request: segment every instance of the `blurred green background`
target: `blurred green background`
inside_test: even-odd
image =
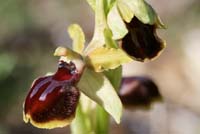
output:
[[[69,133],[69,127],[51,130],[43,130],[35,128],[29,124],[24,123],[22,117],[22,106],[25,97],[33,80],[37,77],[56,70],[58,58],[53,56],[53,52],[57,46],[70,46],[71,42],[67,33],[67,26],[72,23],[77,23],[81,25],[86,35],[86,40],[89,41],[92,36],[94,25],[94,14],[86,2],[82,0],[4,0],[0,0],[0,92],[0,134],[65,134]],[[134,108],[125,110],[121,125],[117,125],[111,120],[112,128],[110,133],[117,134],[195,134],[200,133],[200,120],[199,116],[200,112],[200,64],[199,60],[200,56],[200,0],[148,0],[159,14],[161,18],[168,28],[165,30],[158,30],[160,36],[167,41],[167,47],[160,57],[154,61],[146,63],[141,63],[135,62],[125,65],[123,75],[149,75],[156,81],[160,88],[160,91],[164,97],[164,102],[160,103],[155,103],[149,111]]]

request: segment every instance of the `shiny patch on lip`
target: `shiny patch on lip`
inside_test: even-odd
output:
[[[76,88],[72,87],[73,88],[63,91],[65,92],[61,91],[57,97],[51,100],[48,98],[49,100],[42,101],[35,100],[32,107],[29,107],[28,111],[24,111],[24,120],[26,123],[30,121],[34,126],[41,128],[49,128],[47,129],[58,127],[62,127],[68,125],[73,119],[75,115],[75,112],[77,104],[77,100],[79,100],[79,92]],[[60,90],[56,91],[53,92],[55,93],[60,92]],[[38,101],[39,103],[36,102]]]
[[[165,42],[163,41],[157,36],[156,31],[156,24],[154,25],[144,24],[141,22],[135,17],[134,17],[130,23],[126,23],[126,26],[128,30],[128,34],[122,39],[121,46],[124,51],[125,51],[136,60],[141,61],[143,61],[147,59],[152,59],[158,56],[165,46]]]
[[[54,75],[42,77],[34,81],[27,97],[26,98],[24,105],[24,119],[25,123],[30,121],[34,126],[41,128],[52,128],[65,126],[69,124],[72,120],[74,118],[76,109],[79,99],[80,94],[78,89],[76,87],[76,83],[78,82],[80,75],[76,73],[76,69],[74,64],[72,63],[67,63],[61,62],[56,73]]]

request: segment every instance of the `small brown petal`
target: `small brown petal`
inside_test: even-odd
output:
[[[156,25],[143,24],[143,23],[139,21],[135,16],[130,23],[126,23],[126,26],[129,32],[128,33],[122,40],[121,48],[124,50],[131,56],[136,60],[140,61],[144,61],[146,59],[151,59],[159,55],[159,54],[165,46],[165,43],[157,36],[156,31]]]
[[[121,88],[119,94],[120,98],[122,102],[125,106],[131,106],[135,107],[138,106],[142,106],[149,107],[151,103],[155,100],[160,100],[161,98],[161,96],[159,92],[158,88],[154,82],[149,78],[145,77],[125,77],[122,79]]]

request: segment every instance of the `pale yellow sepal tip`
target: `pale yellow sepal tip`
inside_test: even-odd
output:
[[[63,47],[60,47],[56,48],[56,49],[54,53],[54,56],[66,56],[67,54],[67,49]]]

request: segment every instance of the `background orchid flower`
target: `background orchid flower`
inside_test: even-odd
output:
[[[165,41],[159,38],[156,33],[156,28],[166,28],[155,11],[148,3],[143,0],[116,0],[103,2],[95,0],[88,0],[88,2],[94,10],[97,15],[95,17],[95,30],[93,39],[91,45],[85,50],[89,51],[95,48],[103,45],[106,41],[106,36],[105,30],[109,29],[112,34],[112,39],[120,41],[119,46],[129,55],[135,60],[140,61],[144,61],[148,59],[150,60],[153,59],[159,55],[165,47],[166,44]]]
[[[129,32],[123,38],[121,42],[121,46],[123,50],[127,52],[127,54],[128,54],[136,60],[139,61],[143,61],[147,59],[152,59],[158,56],[162,51],[165,46],[163,41],[157,36],[156,31],[156,25],[154,25],[144,24],[135,17],[131,20],[131,22],[130,23],[126,23],[126,26]]]
[[[119,91],[119,95],[124,107],[139,107],[150,108],[151,104],[155,101],[159,101],[162,98],[160,93],[156,84],[151,78],[143,76],[134,76],[130,77],[123,77],[121,82],[121,86]]]
[[[154,10],[148,3],[143,0],[116,0],[111,7],[110,11],[108,13],[107,18],[107,22],[110,29],[112,30],[114,39],[121,40],[120,44],[121,48],[125,51],[135,60],[140,61],[144,61],[147,59],[152,59],[159,55],[165,47],[165,41],[164,41],[157,36],[156,31],[157,28],[165,28],[159,17]]]

